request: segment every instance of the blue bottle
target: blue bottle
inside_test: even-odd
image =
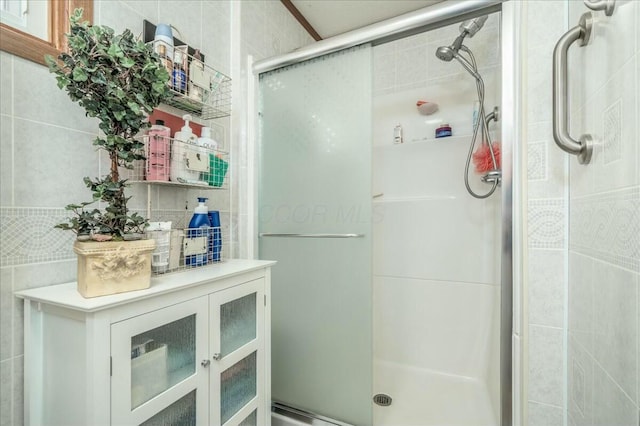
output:
[[[211,210],[213,211],[208,212],[209,219],[212,229],[211,238],[209,242],[209,251],[208,249],[209,262],[217,262],[221,260],[222,238],[220,219],[219,211]]]
[[[185,256],[185,266],[201,266],[207,264],[208,258],[209,237],[208,236],[211,226],[208,215],[208,209],[205,203],[208,198],[198,197],[198,201],[199,205],[195,208],[193,216],[189,224],[189,229],[187,233],[187,238],[205,238],[205,251],[201,253]]]

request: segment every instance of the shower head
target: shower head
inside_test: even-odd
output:
[[[464,21],[460,26],[460,34],[450,46],[441,46],[436,51],[436,56],[440,59],[447,62],[451,61],[455,57],[462,46],[465,36],[473,37],[482,27],[488,18],[488,16],[487,15],[470,20]]]
[[[456,53],[453,48],[452,46],[442,46],[437,48],[436,53],[436,57],[442,60],[447,62],[451,61]]]
[[[472,37],[481,29],[488,18],[488,14],[484,16],[479,17],[469,20],[465,21],[461,24],[459,28],[460,32],[463,36],[467,36]]]

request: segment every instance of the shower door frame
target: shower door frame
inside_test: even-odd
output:
[[[501,11],[501,126],[502,144],[501,267],[500,347],[500,426],[517,426],[524,425],[526,365],[524,342],[523,316],[525,311],[524,300],[524,275],[526,211],[523,201],[526,197],[526,159],[522,141],[522,94],[520,57],[521,53],[521,6],[517,0],[467,0],[444,2],[314,43],[291,53],[255,62],[248,60],[254,76],[248,78],[247,116],[248,120],[247,140],[250,163],[256,166],[255,155],[257,144],[257,120],[256,109],[258,80],[259,74],[365,43],[380,44],[444,26],[479,15]],[[257,205],[257,184],[254,179],[249,179],[249,193],[253,195],[252,206]],[[257,213],[249,226],[248,233],[255,236],[257,227]],[[255,237],[250,243],[249,253],[256,253]]]

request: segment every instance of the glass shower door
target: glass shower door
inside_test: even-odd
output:
[[[371,391],[372,387],[371,201],[371,47],[361,46],[260,75],[260,198],[259,202],[260,258],[278,260],[272,272],[272,400],[295,408],[356,425],[372,425]]]

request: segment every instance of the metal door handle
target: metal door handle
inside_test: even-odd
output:
[[[562,36],[555,46],[553,56],[553,134],[556,144],[564,151],[578,156],[579,164],[588,164],[591,158],[593,137],[589,134],[582,135],[579,140],[573,139],[568,132],[568,126],[569,114],[568,110],[567,57],[569,47],[576,41],[580,40],[580,46],[584,46],[589,42],[593,21],[592,12],[582,14],[578,25]]]
[[[220,353],[214,353],[213,355],[213,359],[217,361],[221,360],[222,358],[222,354]]]

